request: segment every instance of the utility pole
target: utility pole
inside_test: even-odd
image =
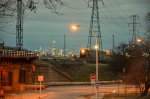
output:
[[[66,55],[66,35],[64,33],[64,58]]]
[[[23,48],[23,8],[22,4],[23,6],[22,0],[17,0],[17,16],[16,29],[16,44],[17,50],[22,50]]]
[[[132,28],[132,29],[128,31],[132,34],[132,39],[131,43],[134,44],[136,43],[136,36],[137,34],[136,33],[140,31],[138,30],[137,29],[137,25],[139,25],[139,23],[137,23],[137,20],[139,20],[139,16],[137,15],[133,15],[130,17],[132,21],[130,22],[132,23],[127,24],[130,26],[131,24]]]
[[[112,35],[113,40],[112,49],[113,54],[114,52],[115,47],[114,40],[114,35]]]

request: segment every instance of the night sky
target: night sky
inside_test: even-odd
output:
[[[59,15],[51,12],[51,10],[45,8],[42,4],[38,6],[38,8],[36,14],[30,11],[25,11],[24,21],[23,36],[24,34],[23,41],[24,41],[23,46],[29,50],[39,50],[42,45],[44,49],[48,49],[50,53],[52,46],[52,42],[55,41],[56,43],[56,47],[58,53],[58,50],[63,49],[64,43],[64,33],[66,36],[66,48],[67,52],[72,49],[73,51],[74,49],[77,54],[79,48],[82,48],[87,46],[89,32],[88,29],[80,29],[79,31],[75,32],[70,31],[70,25],[73,23],[77,23],[89,26],[90,24],[91,15],[91,11],[92,9],[88,7],[87,0],[63,0],[61,1],[66,1],[66,5],[57,10],[64,15]],[[148,12],[150,12],[150,0],[103,0],[104,4],[104,6],[100,1],[99,4],[99,12],[100,20],[101,32],[103,44],[103,49],[112,49],[112,35],[116,36],[115,37],[115,43],[116,47],[119,43],[123,42],[127,43],[130,39],[131,41],[132,34],[128,33],[131,28],[132,27],[128,27],[128,23],[131,23],[131,19],[130,16],[134,15],[138,15],[140,19],[136,21],[141,24],[136,28],[140,31],[136,34],[138,35],[136,36],[143,37],[143,33],[147,31],[146,28],[145,17]],[[16,34],[2,33],[3,39],[1,40],[4,40],[6,45],[9,46],[16,46]],[[11,24],[10,22],[7,27],[7,31],[11,33],[16,33],[16,22],[14,18],[14,20]]]

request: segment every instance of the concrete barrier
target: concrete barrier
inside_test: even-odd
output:
[[[24,88],[24,90],[31,90],[36,89],[40,89],[40,85],[25,85]],[[41,85],[41,89],[45,89],[46,87],[46,85]]]
[[[90,85],[92,83],[90,82],[48,82],[44,84],[48,86],[53,86],[66,85]],[[111,84],[122,83],[122,81],[99,81],[99,84]]]

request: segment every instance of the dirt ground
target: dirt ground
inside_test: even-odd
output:
[[[142,97],[139,95],[141,94],[125,94],[127,95],[123,94],[118,94],[120,95],[116,94],[106,94],[108,95],[104,95],[103,99],[150,99],[150,94],[146,95],[148,96]]]

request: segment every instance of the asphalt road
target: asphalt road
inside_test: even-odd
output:
[[[94,85],[86,85],[82,86],[51,86],[45,90],[44,91],[51,93],[47,96],[42,99],[94,99],[95,95],[95,89],[96,89]],[[124,93],[124,86],[122,85],[119,86],[119,91],[118,89],[118,85],[116,83],[115,85],[113,84],[111,85],[100,85],[99,88],[99,98],[97,99],[102,99],[105,94],[116,93],[118,93],[118,91],[121,93]],[[132,87],[133,86],[129,86],[132,88],[130,88],[128,88],[128,92],[130,90],[135,91],[135,88],[133,88]]]
[[[52,86],[47,89],[45,90],[50,92],[52,93],[43,99],[85,99],[86,96],[93,94],[92,89],[94,89],[90,86]]]
[[[42,90],[40,95],[40,90],[29,90],[22,92],[18,93],[8,94],[6,95],[5,99],[96,99],[95,97],[96,89],[95,85],[75,85],[69,86],[70,85],[66,86],[51,86],[48,88]],[[123,94],[126,92],[128,93],[131,92],[136,92],[136,90],[135,86],[131,85],[126,86],[124,85],[119,85],[118,87],[118,84],[102,84],[100,85],[99,86],[98,95],[98,99],[104,99],[105,94],[118,94],[118,92]],[[127,91],[124,90],[124,88],[127,88]]]

